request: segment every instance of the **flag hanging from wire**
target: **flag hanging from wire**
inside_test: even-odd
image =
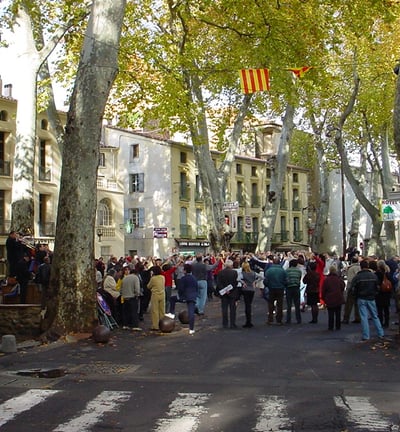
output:
[[[269,79],[269,70],[265,68],[260,69],[243,69],[239,71],[242,93],[246,94],[253,93],[259,91],[265,91],[269,90],[270,86]]]
[[[289,68],[286,70],[293,72],[296,78],[302,78],[309,70],[313,68],[312,66],[306,66],[302,67],[294,68]]]

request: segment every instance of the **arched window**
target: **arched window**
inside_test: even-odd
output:
[[[44,130],[48,130],[48,121],[46,119],[42,119],[41,122],[41,129]]]
[[[105,226],[111,226],[112,224],[112,220],[111,203],[109,199],[103,199],[99,202],[97,212],[97,219],[98,225]]]

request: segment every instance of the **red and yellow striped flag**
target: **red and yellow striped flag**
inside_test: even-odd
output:
[[[307,72],[314,67],[310,66],[305,66],[303,67],[293,68],[289,68],[286,70],[293,72],[297,79],[298,78],[302,78],[305,74]]]
[[[241,87],[243,93],[246,94],[253,93],[259,91],[265,91],[270,89],[269,76],[269,70],[265,68],[261,69],[243,69],[239,71]]]

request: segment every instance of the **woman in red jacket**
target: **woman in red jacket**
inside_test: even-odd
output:
[[[338,275],[336,266],[331,266],[329,269],[329,274],[325,278],[322,287],[322,298],[326,305],[328,312],[328,330],[334,330],[334,326],[339,331],[341,327],[341,308],[345,301],[343,293],[345,288],[345,284],[342,278]]]

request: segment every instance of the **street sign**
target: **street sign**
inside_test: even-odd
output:
[[[239,207],[239,205],[238,201],[234,201],[236,202],[224,202],[223,206],[223,210],[226,212],[231,212],[238,211]]]
[[[392,199],[394,200],[389,199],[387,200],[383,199],[382,201],[381,212],[382,220],[385,221],[396,221],[400,220],[400,200],[398,199]]]
[[[166,227],[163,227],[159,228],[153,228],[153,238],[167,238],[168,230]]]

